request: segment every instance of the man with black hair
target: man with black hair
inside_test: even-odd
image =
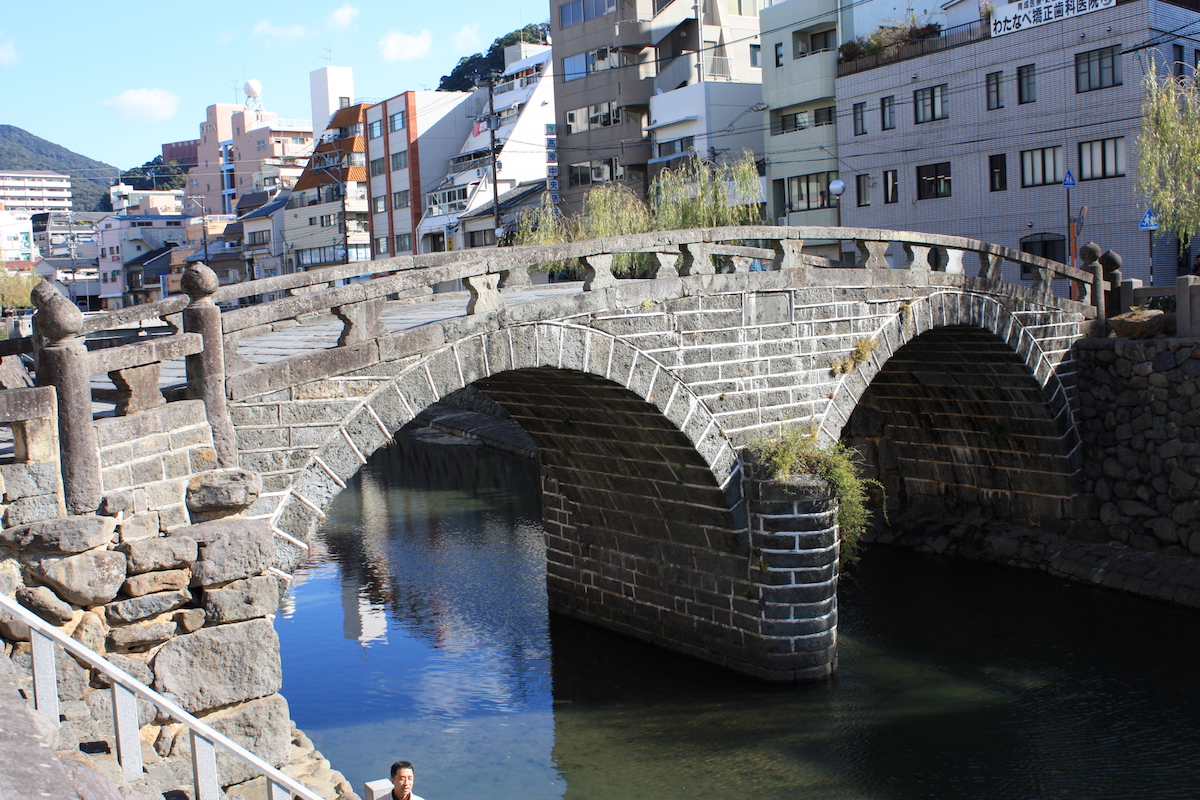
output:
[[[414,781],[414,771],[413,766],[410,762],[401,760],[394,763],[391,768],[390,776],[393,786],[391,794],[392,800],[422,800],[424,799],[412,793]]]

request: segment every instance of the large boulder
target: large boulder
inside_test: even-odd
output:
[[[212,521],[189,526],[180,530],[181,534],[196,540],[201,550],[192,572],[192,586],[207,587],[257,575],[263,572],[273,563],[275,538],[268,521],[233,518]]]
[[[75,554],[96,548],[112,542],[117,522],[111,518],[92,516],[75,516],[30,523],[0,530],[0,545],[6,545],[26,551]]]
[[[260,576],[236,581],[218,588],[204,590],[202,604],[210,624],[226,623],[262,617],[277,612],[279,605],[279,582],[274,576]]]
[[[274,766],[282,766],[289,760],[291,753],[291,724],[287,702],[282,696],[275,694],[227,709],[222,709],[201,717],[204,722]],[[222,786],[249,780],[259,774],[256,769],[230,754],[222,748],[217,748],[217,762]]]
[[[183,606],[190,602],[192,598],[191,592],[185,588],[171,591],[164,591],[113,602],[105,606],[106,620],[111,625],[126,624],[149,618]]]
[[[128,560],[128,575],[137,575],[149,572],[175,569],[191,565],[197,559],[197,544],[195,540],[183,535],[169,537],[143,539],[123,542],[116,549],[126,555]]]
[[[110,601],[115,597],[126,577],[126,559],[123,553],[109,550],[94,550],[69,556],[49,556],[27,562],[28,571],[39,580],[52,588],[63,599],[78,606],[85,607]]]
[[[201,711],[276,693],[281,688],[282,678],[278,637],[270,621],[263,618],[206,628],[174,638],[162,647],[154,658],[155,689],[173,696],[189,712]]]

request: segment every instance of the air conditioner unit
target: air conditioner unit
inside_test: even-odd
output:
[[[788,226],[788,220],[787,216],[782,216],[777,218],[777,224],[780,226]]]

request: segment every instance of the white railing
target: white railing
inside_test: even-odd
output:
[[[33,669],[34,703],[36,710],[57,725],[59,721],[59,702],[55,662],[57,645],[106,675],[110,681],[117,756],[124,775],[131,780],[139,780],[144,776],[136,697],[140,696],[168,715],[187,726],[191,732],[192,768],[195,800],[218,800],[222,795],[216,758],[216,747],[220,746],[267,778],[270,787],[269,800],[287,800],[293,796],[308,800],[322,800],[319,795],[195,717],[174,702],[141,683],[86,646],[64,635],[56,628],[22,607],[6,595],[0,594],[0,608],[30,626]]]

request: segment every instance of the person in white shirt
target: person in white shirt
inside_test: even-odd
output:
[[[391,796],[392,800],[422,800],[424,799],[412,793],[414,781],[414,771],[413,766],[410,762],[401,760],[392,764],[390,777],[393,785]]]

